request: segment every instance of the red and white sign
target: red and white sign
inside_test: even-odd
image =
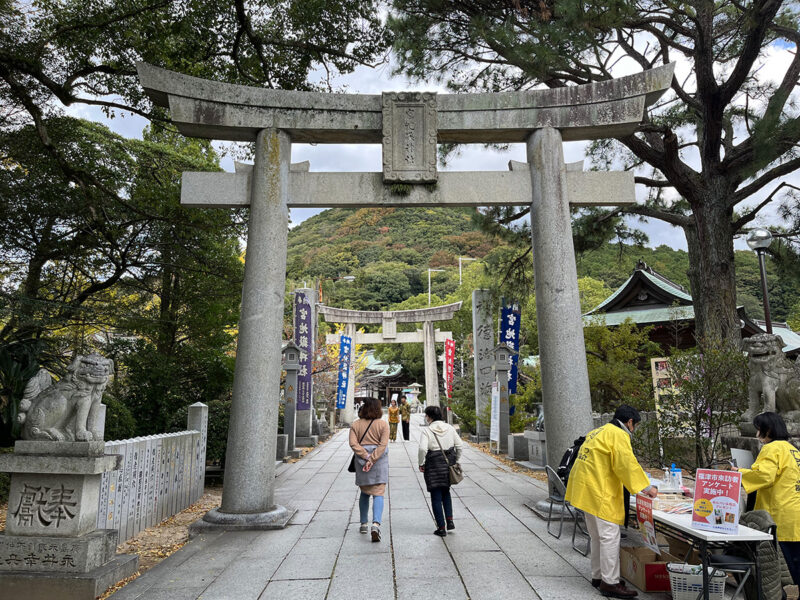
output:
[[[448,399],[452,398],[452,394],[454,374],[455,341],[452,339],[447,339],[445,342],[445,386],[446,396]]]
[[[657,554],[661,553],[657,542],[654,522],[653,517],[653,498],[642,494],[637,494],[636,499],[636,511],[639,528],[645,545]]]
[[[738,533],[741,473],[721,470],[697,469],[696,476],[691,527],[698,529],[720,533],[733,534]]]

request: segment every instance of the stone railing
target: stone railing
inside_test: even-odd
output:
[[[140,437],[125,440],[109,441],[105,442],[105,453],[122,455],[121,469],[102,474],[100,485],[97,525],[98,529],[116,529],[119,533],[119,542],[127,540],[146,528],[157,524],[186,508],[202,496],[204,488],[208,409],[205,404],[195,403],[188,408],[187,431]]]

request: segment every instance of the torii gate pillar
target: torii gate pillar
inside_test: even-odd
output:
[[[287,205],[291,140],[285,132],[274,129],[263,129],[257,134],[251,193],[241,311],[226,454],[225,487],[220,508],[210,511],[190,529],[193,534],[216,529],[275,529],[284,527],[296,511],[274,504],[274,486],[279,398],[281,369],[281,344],[288,231],[288,210]]]
[[[585,348],[574,252],[561,132],[549,126],[534,131],[527,139],[527,156],[530,167],[532,193],[531,222],[538,332],[541,355],[542,392],[546,434],[548,464],[554,465],[565,449],[571,446],[576,432],[588,432],[593,426],[587,362],[576,358],[585,356]]]

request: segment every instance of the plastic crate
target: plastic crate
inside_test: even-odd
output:
[[[702,565],[691,565],[683,563],[667,563],[667,570],[669,574],[673,600],[696,600],[703,587]],[[726,574],[722,571],[709,568],[709,600],[724,600],[725,583],[727,578]]]

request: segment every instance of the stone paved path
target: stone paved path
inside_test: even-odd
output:
[[[390,476],[381,543],[370,543],[369,536],[359,534],[358,494],[353,475],[345,471],[351,455],[346,431],[342,431],[298,462],[278,468],[276,502],[299,509],[291,524],[280,531],[227,533],[198,536],[176,553],[112,596],[112,600],[322,600],[349,599],[357,600],[422,599],[448,600],[513,598],[518,599],[569,600],[603,597],[589,585],[589,560],[571,549],[571,528],[558,540],[547,534],[546,524],[522,504],[527,500],[546,498],[546,483],[512,472],[506,465],[467,445],[462,459],[466,480],[452,488],[456,529],[443,539],[431,534],[435,527],[422,475],[416,468],[419,415],[413,415],[410,442],[389,443]],[[665,600],[668,594],[639,594],[643,600]]]

